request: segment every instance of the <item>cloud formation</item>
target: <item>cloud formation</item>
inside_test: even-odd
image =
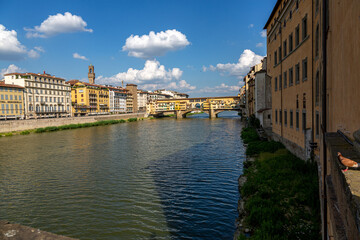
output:
[[[256,44],[256,47],[260,47],[259,48],[264,46],[265,45],[261,42],[260,42]]]
[[[0,59],[3,60],[19,60],[24,58],[27,53],[26,47],[19,42],[17,38],[17,32],[14,30],[7,30],[4,26],[0,24]]]
[[[267,33],[266,30],[264,30],[260,32],[261,37],[266,38],[267,37]]]
[[[253,28],[254,26],[254,24],[251,24],[247,27],[249,28]]]
[[[24,72],[26,71],[13,64],[12,64],[10,65],[6,68],[1,69],[0,72],[0,81],[4,76],[4,74],[18,72]]]
[[[132,35],[126,39],[126,43],[122,48],[123,51],[128,51],[128,55],[139,58],[148,59],[153,58],[157,56],[161,56],[165,55],[169,51],[175,51],[183,48],[190,44],[185,35],[175,29],[163,31],[156,33],[152,31],[147,35],[141,35],[143,36],[136,35]]]
[[[81,56],[81,55],[77,53],[73,53],[73,58],[78,59],[79,59],[83,60],[88,61],[88,58],[84,57],[86,56]]]
[[[241,86],[235,85],[231,86],[224,84],[226,83],[221,83],[220,85],[213,87],[206,87],[193,92],[200,93],[227,93],[230,95],[234,94],[234,92],[238,92],[240,87]]]
[[[195,87],[190,85],[184,80],[180,80],[183,72],[178,68],[174,68],[166,70],[164,66],[160,64],[157,60],[147,60],[143,69],[140,70],[131,68],[128,69],[127,72],[122,72],[115,75],[111,77],[105,77],[101,76],[97,78],[97,81],[104,84],[108,84],[121,85],[121,82],[137,84],[140,86],[138,87],[148,90],[153,90],[161,88],[167,88],[179,90],[195,89]]]
[[[263,58],[263,56],[258,55],[248,49],[247,49],[245,50],[244,50],[239,59],[237,63],[230,63],[222,64],[224,63],[219,63],[215,66],[211,65],[208,67],[203,66],[203,71],[217,71],[221,73],[219,74],[228,74],[228,75],[237,77],[238,79],[242,79],[245,74],[249,71],[250,67],[260,63]]]
[[[17,37],[17,32],[14,30],[7,30],[5,26],[1,24],[0,25],[0,60],[21,60],[25,58],[27,56],[31,58],[38,58],[40,55],[37,49],[36,48],[40,48],[39,47],[35,47],[35,49],[36,50],[32,50],[28,51],[26,47],[20,43]]]
[[[26,36],[29,38],[36,38],[38,37],[45,38],[57,35],[62,33],[85,32],[93,32],[93,29],[86,29],[87,23],[79,16],[73,15],[69,12],[65,12],[64,15],[60,13],[55,15],[51,15],[38,26],[36,26],[32,29],[28,28],[24,28],[27,32]]]

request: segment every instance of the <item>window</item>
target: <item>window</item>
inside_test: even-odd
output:
[[[299,0],[296,0],[296,9],[295,7],[296,11],[299,7]]]
[[[11,115],[12,114],[14,113],[14,109],[13,104],[10,104]]]
[[[295,84],[299,84],[300,82],[300,65],[299,63],[295,65]]]
[[[9,95],[5,94],[5,100],[8,100],[8,96]]]
[[[302,130],[305,131],[306,129],[306,111],[303,111],[302,116]]]
[[[277,77],[275,77],[275,91],[277,91],[278,87]]]
[[[14,98],[14,100],[17,100],[17,95],[15,95]]]
[[[287,40],[285,40],[283,44],[284,53],[284,57],[286,57],[287,53]]]
[[[316,28],[316,32],[315,47],[315,54],[316,58],[319,57],[319,46],[320,42],[318,41],[320,41],[319,36],[320,38],[319,33],[320,35],[319,30],[319,24],[317,24]]]
[[[318,139],[319,135],[320,129],[320,124],[319,119],[320,121],[319,117],[319,113],[320,112],[316,111],[316,115],[315,128],[315,134]]]
[[[284,78],[283,76],[284,80],[283,78],[284,82],[284,89],[287,88],[287,72],[284,72],[283,74]]]
[[[290,10],[289,15],[289,19],[293,18],[292,17],[292,10]]]
[[[1,105],[2,113],[3,114],[5,114],[5,109],[4,104]]]
[[[280,43],[280,46],[278,50],[279,52],[279,63],[282,59],[282,48]]]
[[[1,100],[4,100],[4,96],[5,95],[1,94]]]
[[[20,94],[19,96],[19,100],[22,100],[22,96]]]
[[[282,110],[279,110],[279,121],[281,125],[282,123]]]
[[[275,122],[278,123],[278,117],[277,110],[275,110]]]
[[[318,105],[319,105],[320,90],[320,86],[319,71],[317,71],[316,74],[315,89],[315,104]]]
[[[30,95],[29,97],[29,102],[33,101],[32,100],[32,97]]]
[[[293,112],[294,111],[290,110],[290,126],[292,129],[293,125]]]
[[[277,51],[275,51],[274,54],[274,65],[277,65]]]
[[[289,36],[289,54],[292,50],[293,52],[293,34],[292,32]]]
[[[287,110],[285,110],[284,113],[284,123],[286,127],[287,125]]]
[[[283,89],[282,88],[282,75],[279,75],[279,90]]]
[[[308,76],[307,71],[307,67],[308,69],[307,64],[308,66],[307,62],[307,58],[305,58],[302,63],[302,73],[303,77],[302,80],[305,81],[307,80],[307,74]]]
[[[307,16],[305,16],[302,21],[302,40],[306,40],[305,39],[307,36]]]
[[[299,33],[300,35],[299,29],[299,25],[298,25],[295,30],[295,46],[297,47],[299,44]]]
[[[304,93],[303,96],[303,108],[306,109],[306,93]]]
[[[299,130],[299,112],[297,109],[296,114],[296,129]]]
[[[6,104],[6,113],[9,114],[9,106],[10,105]]]

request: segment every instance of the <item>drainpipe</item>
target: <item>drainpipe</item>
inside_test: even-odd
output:
[[[322,168],[323,172],[322,180],[323,190],[322,200],[323,212],[323,230],[322,228],[323,235],[323,239],[327,239],[328,235],[327,220],[327,195],[326,186],[327,164],[327,155],[326,140],[325,135],[327,131],[327,120],[326,122],[327,106],[326,102],[327,92],[326,80],[327,78],[327,41],[327,17],[328,0],[324,0],[323,3],[322,13],[323,11],[322,20],[322,52],[323,56],[322,61],[323,74],[322,81],[322,133],[323,149],[322,147],[323,155],[323,164]]]

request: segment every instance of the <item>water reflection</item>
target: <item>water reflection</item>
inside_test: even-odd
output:
[[[232,239],[238,197],[236,180],[242,169],[243,151],[239,137],[241,125],[235,115],[212,120],[200,115],[194,115],[187,119],[179,120],[170,119],[138,122],[91,128],[7,138],[0,138],[0,145],[4,146],[0,152],[0,218],[28,225],[52,232],[82,239],[228,239]]]

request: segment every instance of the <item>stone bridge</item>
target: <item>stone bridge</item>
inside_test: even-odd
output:
[[[218,117],[218,114],[224,111],[236,111],[241,112],[240,103],[239,105],[240,99],[238,96],[231,96],[229,97],[218,97],[196,98],[172,99],[163,99],[150,102],[147,105],[147,113],[150,115],[156,116],[168,114],[175,114],[177,119],[185,118],[187,114],[193,111],[203,111],[209,114],[209,118],[214,118]]]

